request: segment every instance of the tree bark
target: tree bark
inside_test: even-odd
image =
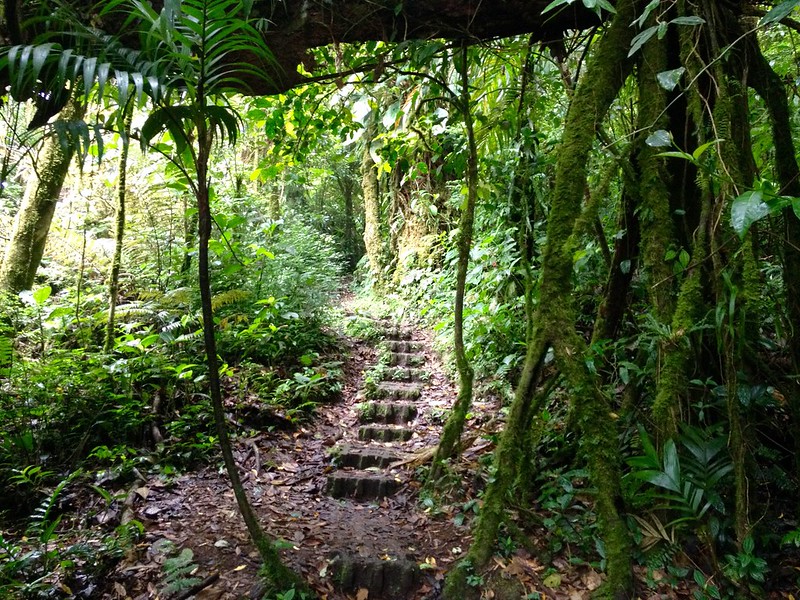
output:
[[[13,293],[31,288],[43,255],[50,227],[65,178],[75,151],[73,145],[63,146],[60,142],[58,136],[54,134],[45,139],[38,163],[38,176],[29,178],[21,205],[15,218],[13,229],[0,268],[0,289]],[[60,114],[60,120],[66,122],[81,120],[85,112],[85,107],[72,99]]]
[[[104,346],[104,352],[110,352],[114,344],[115,321],[115,314],[119,289],[119,277],[122,259],[122,250],[125,226],[126,212],[126,193],[127,165],[130,143],[130,132],[133,112],[132,107],[127,110],[124,120],[123,130],[120,137],[121,148],[118,166],[118,192],[115,225],[115,244],[109,281],[109,309]]]
[[[306,589],[298,575],[284,565],[275,547],[263,530],[253,510],[243,486],[233,454],[223,403],[218,362],[209,270],[209,243],[212,224],[208,170],[209,159],[213,141],[212,134],[206,128],[205,121],[198,123],[198,153],[195,166],[197,170],[196,195],[198,214],[198,269],[206,359],[208,371],[207,375],[215,425],[225,468],[231,483],[237,504],[251,539],[264,562],[264,568],[269,582],[284,589],[294,586],[300,589]]]

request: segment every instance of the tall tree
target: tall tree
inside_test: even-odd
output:
[[[43,256],[50,227],[66,176],[77,147],[68,140],[66,135],[61,136],[53,132],[44,139],[35,170],[35,175],[29,178],[0,267],[0,289],[14,293],[31,288]],[[57,127],[63,130],[82,120],[86,106],[74,96],[60,114]]]

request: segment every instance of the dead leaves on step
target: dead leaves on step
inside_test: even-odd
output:
[[[490,583],[481,598],[490,599],[495,598],[491,583],[491,578],[514,579],[525,589],[526,593],[532,596],[538,593],[541,599],[554,600],[585,600],[600,586],[603,580],[602,576],[591,568],[577,568],[560,559],[555,559],[551,565],[544,565],[525,551],[521,550],[509,558],[493,557],[494,564],[491,569]]]

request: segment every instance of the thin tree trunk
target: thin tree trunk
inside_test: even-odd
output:
[[[454,349],[457,368],[459,375],[459,392],[451,413],[444,427],[428,480],[435,481],[440,475],[443,461],[452,457],[457,452],[467,413],[472,402],[474,372],[466,354],[463,329],[464,319],[464,299],[472,239],[478,186],[478,163],[477,148],[474,131],[469,83],[468,47],[465,42],[461,49],[461,62],[460,66],[461,86],[460,106],[466,127],[468,147],[467,166],[467,202],[460,219],[458,245],[458,258],[454,315]]]
[[[221,390],[209,272],[209,244],[212,222],[209,198],[208,164],[213,140],[203,121],[198,126],[198,156],[196,161],[197,179],[196,197],[198,210],[198,271],[209,388],[217,434],[225,468],[231,483],[237,504],[252,541],[264,562],[264,569],[269,582],[283,590],[293,586],[305,590],[305,583],[291,570],[284,565],[272,541],[263,531],[250,503],[238,472],[227,427]]]
[[[127,110],[124,120],[124,124],[120,139],[122,145],[119,160],[119,165],[117,205],[115,225],[115,245],[109,281],[109,312],[107,321],[104,348],[104,352],[110,352],[114,344],[115,316],[119,287],[119,276],[122,259],[122,251],[126,213],[126,192],[127,164],[130,142],[130,132],[133,112],[132,108]]]
[[[344,229],[345,255],[350,269],[354,270],[358,260],[358,253],[355,235],[355,227],[353,189],[354,187],[353,182],[349,177],[345,179],[337,176],[337,180],[343,195],[344,203]]]
[[[11,237],[7,245],[0,271],[0,289],[14,293],[31,288],[43,255],[49,230],[65,178],[75,151],[72,145],[63,146],[55,133],[45,140],[40,154],[38,177],[31,177],[25,191],[22,203],[16,216]],[[60,113],[60,120],[67,122],[82,119],[86,108],[73,98]]]

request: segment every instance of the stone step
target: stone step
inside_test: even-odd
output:
[[[399,341],[410,340],[412,336],[412,330],[399,327],[390,327],[385,329],[384,334],[385,339],[389,341],[393,341],[394,340]]]
[[[429,377],[429,372],[423,369],[403,366],[394,366],[392,367],[386,367],[382,373],[383,381],[406,381],[404,382],[417,381],[421,382],[426,381]]]
[[[359,440],[366,441],[392,442],[397,441],[405,441],[410,440],[413,434],[413,430],[397,425],[364,425],[359,428],[358,435]]]
[[[338,471],[328,476],[326,492],[333,498],[350,498],[358,500],[367,500],[378,499],[390,496],[396,492],[401,484],[392,477],[374,473]]]
[[[389,361],[390,366],[420,367],[425,361],[424,355],[417,353],[393,352],[390,355]]]
[[[424,346],[422,343],[405,340],[390,340],[385,343],[391,352],[413,353],[417,353],[421,351]]]
[[[374,389],[370,395],[375,398],[379,398],[397,400],[416,400],[421,396],[422,388],[422,384],[415,382],[380,382]]]
[[[413,420],[417,415],[417,408],[414,404],[391,402],[371,402],[359,406],[359,422],[366,423],[405,424]]]
[[[395,600],[405,600],[413,597],[421,576],[416,562],[403,558],[386,560],[379,557],[373,558],[341,553],[337,553],[330,562],[328,569],[336,587],[346,593],[364,589],[368,590],[368,598],[372,599]]]
[[[365,447],[356,448],[348,446],[343,446],[338,448],[338,455],[334,462],[340,467],[364,470],[371,468],[384,468],[401,459],[401,455],[389,449]]]

